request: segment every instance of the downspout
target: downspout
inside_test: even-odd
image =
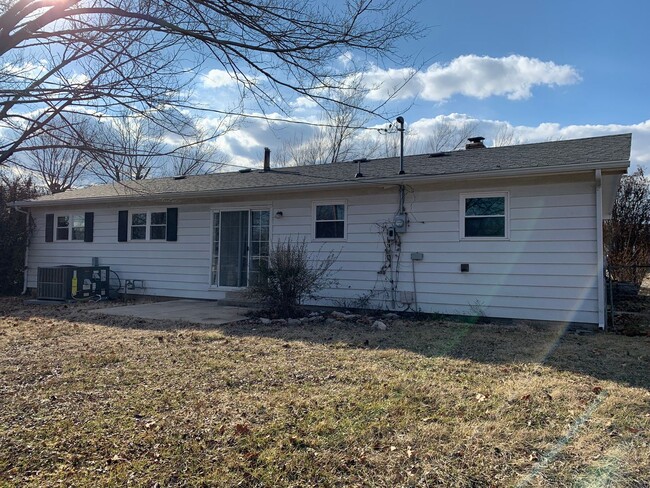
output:
[[[597,267],[596,272],[598,296],[598,326],[600,330],[605,330],[606,324],[606,301],[605,292],[604,261],[603,226],[602,180],[602,174],[600,169],[595,170],[596,192],[596,227],[597,249]]]
[[[28,275],[29,250],[30,246],[31,237],[29,234],[29,227],[31,219],[31,210],[26,211],[21,209],[18,207],[14,207],[16,211],[25,214],[26,218],[26,230],[27,242],[25,250],[24,265],[24,282],[23,289],[20,295],[24,295],[27,293]]]

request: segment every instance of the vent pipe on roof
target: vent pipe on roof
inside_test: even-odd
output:
[[[355,176],[355,178],[359,178],[364,176],[361,171],[361,164],[362,162],[366,162],[369,160],[366,158],[362,158],[354,160],[353,159],[353,164],[355,161],[358,165],[358,170]]]
[[[482,141],[486,138],[478,136],[480,137],[474,137],[468,138],[469,143],[465,145],[465,150],[474,149],[484,148],[486,147]]]
[[[404,167],[404,119],[401,115],[395,120],[399,125],[398,131],[400,132],[400,169],[398,174],[402,175],[405,174]]]
[[[263,171],[266,172],[270,171],[270,155],[271,151],[268,147],[264,147],[264,160]]]

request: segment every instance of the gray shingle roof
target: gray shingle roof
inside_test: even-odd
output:
[[[630,159],[631,134],[617,135],[500,147],[449,152],[439,157],[432,157],[428,154],[404,157],[405,175],[397,176],[399,169],[399,158],[387,158],[370,160],[361,164],[362,178],[355,178],[358,168],[357,162],[344,162],[322,165],[281,168],[265,172],[260,171],[219,173],[210,175],[188,176],[183,179],[163,178],[116,184],[99,185],[41,197],[32,202],[38,205],[64,203],[71,200],[86,199],[106,200],[143,197],[162,197],[182,194],[188,196],[197,195],[259,191],[269,192],[285,190],[290,187],[305,188],[327,185],[342,186],[352,183],[391,181],[397,178],[405,180],[428,178],[432,180],[457,176],[471,178],[487,173],[492,175],[533,172],[551,172],[608,163],[618,168]]]

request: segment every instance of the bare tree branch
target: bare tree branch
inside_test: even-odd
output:
[[[263,111],[267,107],[288,111],[287,93],[299,94],[323,104],[332,101],[332,93],[344,87],[355,67],[342,70],[337,59],[349,50],[382,59],[399,56],[394,49],[396,41],[417,34],[417,29],[409,19],[411,5],[395,4],[388,0],[342,0],[335,5],[301,0],[222,1],[212,0],[17,0],[7,4],[0,16],[0,123],[4,128],[0,142],[0,166],[16,153],[27,150],[31,139],[60,125],[66,114],[82,112],[100,120],[123,113],[147,119],[165,132],[181,134],[192,114],[173,108],[181,105],[201,107],[203,102],[193,98],[192,89],[203,69],[219,66],[238,82],[242,97],[255,101]],[[107,146],[86,141],[84,151],[96,153],[105,151]],[[341,105],[352,103],[339,99]],[[371,113],[371,109],[356,107]]]

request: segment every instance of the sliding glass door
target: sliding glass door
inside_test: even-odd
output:
[[[269,253],[270,225],[270,214],[268,210],[235,210],[215,212],[213,218],[213,247],[212,270],[212,284],[225,287],[246,287],[251,282],[258,279],[261,263],[268,260]]]

